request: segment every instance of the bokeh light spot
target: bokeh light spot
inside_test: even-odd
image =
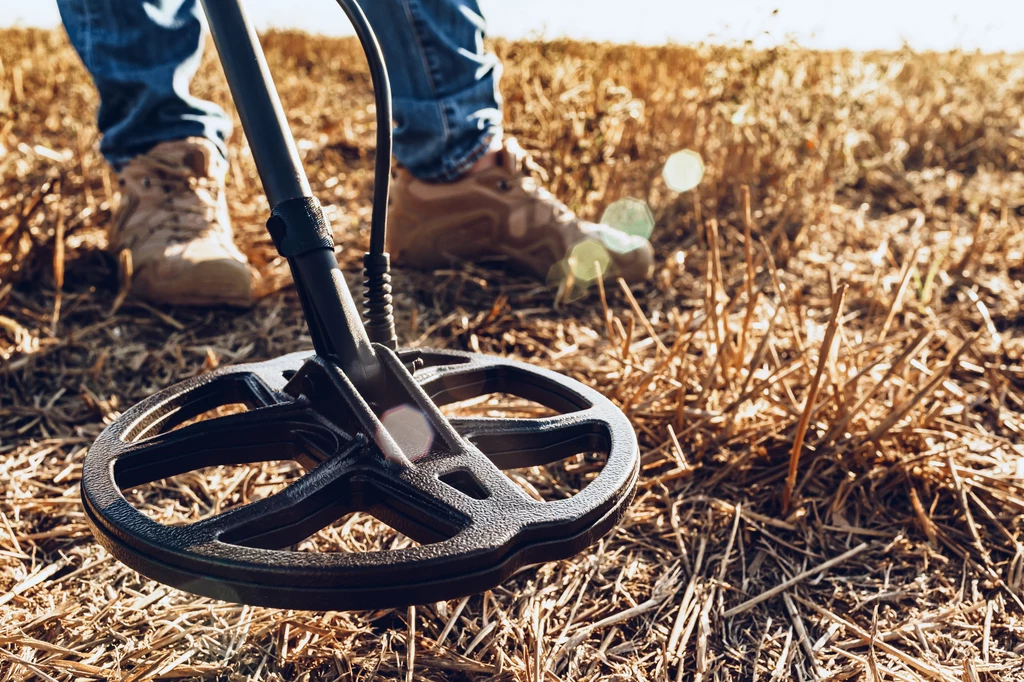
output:
[[[663,178],[670,189],[676,192],[684,192],[692,190],[700,184],[705,172],[705,167],[701,156],[693,150],[682,150],[671,155],[668,159],[663,170]]]
[[[596,240],[588,239],[574,246],[569,256],[568,263],[576,280],[583,283],[589,283],[597,280],[597,278],[608,272],[611,257],[605,245]]]
[[[433,430],[426,416],[417,407],[410,405],[402,405],[385,412],[381,419],[381,423],[397,444],[407,458],[414,461],[428,452],[432,444]]]
[[[601,218],[601,223],[615,228],[623,233],[644,238],[649,238],[653,230],[655,222],[652,212],[644,201],[634,198],[625,198],[614,202],[606,208]]]
[[[562,286],[570,275],[569,264],[569,256],[555,263],[549,270],[547,278],[547,286],[555,288]]]
[[[643,236],[629,234],[612,229],[602,231],[601,236],[601,241],[608,250],[622,255],[643,247],[646,240]]]

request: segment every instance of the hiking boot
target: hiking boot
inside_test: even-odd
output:
[[[473,172],[452,183],[437,183],[418,180],[403,168],[398,168],[392,188],[388,227],[388,249],[395,264],[428,270],[445,267],[453,261],[477,261],[485,259],[502,259],[509,268],[531,274],[545,281],[563,275],[576,255],[600,253],[602,274],[622,277],[629,283],[641,282],[652,276],[653,248],[645,238],[624,233],[612,227],[582,220],[541,186],[531,172],[544,174],[512,138],[507,138],[499,151],[493,166]],[[595,268],[592,260],[578,269],[593,273]]]
[[[233,242],[224,189],[227,164],[211,141],[201,138],[188,139],[162,143],[127,163],[120,172],[121,203],[109,234],[110,250],[115,254],[127,248],[132,256],[132,291],[141,298],[160,304],[206,306],[225,305],[248,308],[253,302],[251,273],[246,259]]]

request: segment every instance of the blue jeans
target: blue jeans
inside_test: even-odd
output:
[[[497,58],[483,49],[484,22],[476,0],[358,0],[383,48],[394,98],[395,139],[394,152],[399,162],[420,179],[445,181],[460,177],[486,151],[493,138],[501,133],[502,117],[500,96],[497,89],[502,66]],[[189,95],[189,86],[199,64],[206,37],[197,0],[58,0],[61,16],[70,39],[93,78],[101,98],[97,124],[103,136],[100,150],[111,164],[118,165],[162,142],[193,136],[206,136],[223,151],[232,126],[220,107]]]

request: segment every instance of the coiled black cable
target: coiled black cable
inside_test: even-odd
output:
[[[397,347],[391,290],[390,260],[386,250],[386,228],[392,164],[392,100],[389,80],[381,48],[364,13],[355,0],[337,0],[353,27],[367,59],[371,77],[376,109],[376,143],[370,242],[369,249],[364,256],[364,296],[363,303],[366,330],[370,340],[393,349]]]

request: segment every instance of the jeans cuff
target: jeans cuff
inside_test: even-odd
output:
[[[146,154],[159,144],[183,140],[190,138],[205,138],[212,143],[225,161],[229,160],[225,140],[218,135],[203,134],[206,132],[183,131],[172,128],[164,133],[144,141],[141,145],[125,150],[119,149],[115,150],[105,149],[101,142],[101,152],[108,164],[115,172],[119,172],[131,161],[139,156]]]
[[[488,152],[494,139],[502,136],[502,128],[488,131],[481,139],[479,143],[467,152],[457,156],[446,158],[442,168],[432,174],[422,175],[418,179],[429,182],[439,182],[443,183],[454,182],[462,178],[469,173],[474,164]]]

